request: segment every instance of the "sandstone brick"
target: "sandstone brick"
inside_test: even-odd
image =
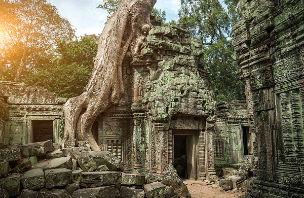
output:
[[[2,149],[0,149],[0,159],[4,159],[9,162],[14,161],[20,160],[21,159],[21,155],[20,148],[16,146],[11,147]]]
[[[72,179],[72,171],[68,169],[64,168],[59,168],[57,169],[53,169],[45,170],[45,179],[46,183],[45,184],[46,188],[50,188],[64,186],[70,183],[71,183]]]
[[[0,187],[1,189],[5,189],[8,192],[9,196],[16,196],[20,194],[20,180],[21,175],[19,174],[14,174],[10,176],[5,178],[0,179]]]
[[[122,176],[122,183],[120,184],[125,185],[141,185],[145,184],[145,176],[143,175],[133,174],[129,174],[123,173]]]
[[[9,169],[9,165],[8,161],[4,160],[0,160],[0,178],[6,177],[8,174]]]
[[[121,197],[136,198],[145,198],[145,193],[143,189],[134,189],[123,186],[121,188]]]
[[[22,191],[19,197],[20,198],[39,198],[39,195],[37,191],[29,190],[30,189],[26,189],[22,190]]]
[[[47,140],[49,141],[39,142],[32,143],[26,144],[21,146],[21,153],[23,157],[38,156],[44,155],[48,152],[50,152],[54,150],[54,149],[53,145],[52,140]]]
[[[57,158],[45,161],[39,162],[35,165],[34,164],[33,168],[43,168],[45,170],[47,169],[62,168],[72,169],[72,161],[71,157],[60,157],[62,158]]]
[[[90,187],[90,188],[94,187],[98,187],[106,185],[114,185],[121,184],[121,180],[122,174],[121,172],[111,171],[106,171],[104,172],[82,172],[81,175],[82,178],[80,184],[83,187]]]
[[[24,188],[32,190],[36,190],[44,188],[45,184],[45,179],[44,172],[42,168],[35,168],[37,169],[32,169],[24,173],[21,179],[21,182]]]

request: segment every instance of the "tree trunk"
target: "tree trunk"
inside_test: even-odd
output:
[[[118,103],[124,92],[122,76],[122,62],[127,51],[130,50],[133,57],[138,52],[139,46],[150,28],[150,15],[156,0],[121,0],[121,1],[116,11],[107,22],[99,39],[98,51],[95,59],[94,66],[91,77],[83,93],[79,96],[69,99],[64,106],[65,124],[64,135],[62,143],[62,147],[64,148],[68,140],[84,140],[90,143],[92,150],[101,150],[93,137],[91,130],[94,121],[96,120],[97,116],[111,106]]]

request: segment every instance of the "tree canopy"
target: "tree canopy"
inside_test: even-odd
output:
[[[27,77],[28,72],[37,71],[42,68],[48,67],[50,59],[54,54],[52,52],[57,40],[64,39],[70,41],[74,36],[74,30],[69,22],[58,14],[56,7],[50,4],[45,0],[0,0],[0,34],[2,38],[0,41],[0,74],[1,72],[0,80],[22,81]]]

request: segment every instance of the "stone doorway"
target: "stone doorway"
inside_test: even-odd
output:
[[[32,122],[33,138],[33,142],[39,142],[43,141],[52,140],[53,142],[53,120],[33,120]]]
[[[177,131],[173,131],[173,135],[174,141],[173,140],[174,148],[173,146],[174,157],[174,161],[173,161],[175,169],[176,169],[179,176],[183,179],[196,179],[198,178],[197,173],[197,151],[198,135],[198,131],[180,130],[175,130]]]

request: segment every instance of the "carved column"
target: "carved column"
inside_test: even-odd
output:
[[[165,123],[160,122],[156,122],[158,123],[155,123],[155,133],[157,137],[158,145],[157,143],[158,148],[156,149],[157,151],[158,164],[157,165],[157,173],[159,174],[163,173],[163,172],[165,168],[168,164],[168,132],[165,128]]]
[[[134,114],[133,112],[134,120],[133,139],[133,148],[134,164],[134,168],[137,173],[141,173],[144,168],[145,156],[145,129],[144,125],[145,113],[141,112],[135,112]]]
[[[206,155],[206,159],[207,177],[209,178],[214,175],[216,175],[215,169],[214,166],[214,143],[213,139],[214,129],[215,120],[211,117],[207,119],[206,134],[206,149],[205,151]]]

